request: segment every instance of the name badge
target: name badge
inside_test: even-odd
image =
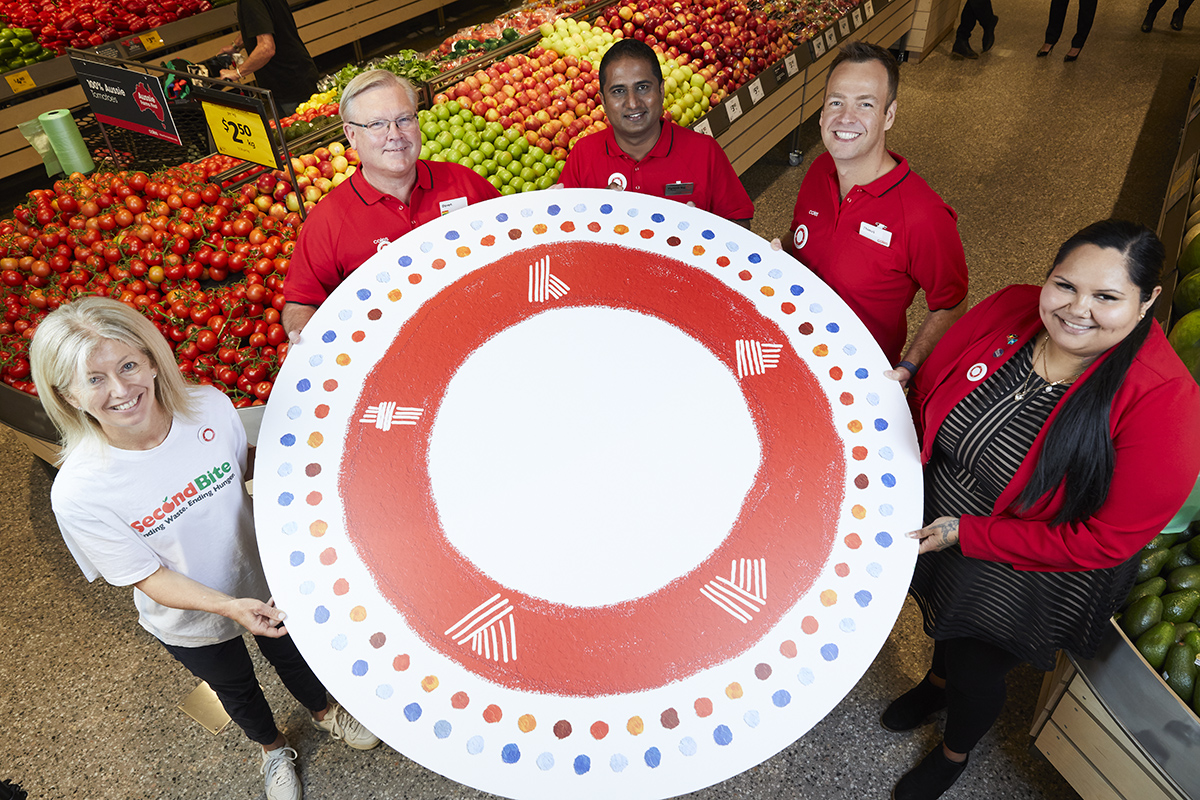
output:
[[[441,201],[439,205],[441,215],[445,215],[453,211],[468,207],[468,202],[465,196],[455,198]]]
[[[665,187],[665,196],[669,197],[674,196],[689,195],[694,192],[694,183],[690,182],[678,182],[669,183]]]
[[[865,222],[861,222],[859,231],[860,235],[886,247],[889,247],[892,235],[882,224],[874,225]]]

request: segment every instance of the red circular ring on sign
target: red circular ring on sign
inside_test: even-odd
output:
[[[348,534],[380,590],[428,645],[482,677],[510,688],[571,696],[593,696],[649,690],[726,661],[750,648],[810,589],[832,549],[845,490],[845,458],[824,391],[775,323],[760,315],[751,301],[708,273],[666,257],[602,242],[559,242],[515,252],[463,277],[430,299],[408,319],[367,378],[351,420],[362,420],[369,407],[384,401],[425,409],[414,435],[398,438],[369,424],[349,425],[339,481]],[[452,546],[441,527],[428,473],[429,434],[449,381],[469,355],[501,331],[547,310],[580,306],[625,309],[662,319],[702,344],[737,376],[737,340],[783,344],[776,367],[741,376],[739,383],[759,435],[762,461],[738,516],[725,540],[696,568],[649,595],[607,606],[582,608],[546,601],[494,581]],[[704,590],[743,558],[765,564],[765,599],[747,619],[738,619],[709,599]],[[465,620],[480,609],[494,609],[504,624],[484,636],[486,648],[476,651],[461,639]],[[570,289],[562,297],[531,301],[531,266],[548,258],[551,273]],[[786,564],[791,581],[783,585],[770,584],[771,564]],[[486,610],[476,622],[487,625]]]

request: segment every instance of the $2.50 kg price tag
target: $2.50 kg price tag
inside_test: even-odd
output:
[[[262,117],[249,111],[202,101],[202,105],[217,152],[273,168],[278,166],[276,155],[272,147]]]

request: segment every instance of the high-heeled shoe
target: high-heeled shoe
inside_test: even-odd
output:
[[[1053,50],[1054,46],[1052,43],[1047,45],[1043,45],[1043,48],[1036,52],[1036,56],[1039,58],[1043,58],[1049,55],[1049,53]]]
[[[1082,48],[1071,48],[1063,59],[1064,63],[1068,63],[1076,61],[1081,53]]]
[[[1178,31],[1182,30],[1185,12],[1178,8],[1172,15],[1169,25],[1172,30]]]
[[[1156,11],[1147,11],[1146,15],[1141,25],[1141,31],[1145,33],[1151,33],[1156,17]]]

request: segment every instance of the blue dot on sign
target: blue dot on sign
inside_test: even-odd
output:
[[[757,264],[761,262],[761,256],[757,253],[751,253],[748,257],[749,262],[753,264]]]
[[[484,740],[482,736],[477,735],[471,737],[466,744],[466,750],[471,755],[478,755],[484,750]],[[499,216],[507,216],[503,214]]]
[[[310,366],[315,367],[319,367],[323,362],[323,356],[320,354],[315,354],[309,358],[309,362]]]
[[[814,303],[809,306],[810,312],[816,314],[822,313],[823,307],[818,303]]]
[[[573,768],[576,775],[583,775],[589,772],[591,767],[590,758],[586,755],[581,754],[576,757],[573,764]]]
[[[782,278],[782,271],[776,268],[769,271],[768,276],[774,279]]]
[[[843,348],[844,353],[849,356],[853,356],[857,353],[857,348],[852,344],[846,344]]]
[[[692,737],[687,736],[680,740],[679,747],[680,752],[685,756],[691,756],[695,755],[698,749],[696,742]]]
[[[854,595],[854,597],[856,602],[862,607],[867,607],[873,599],[871,593],[866,590],[861,590]]]
[[[347,637],[343,634],[337,634],[331,641],[331,645],[334,650],[340,651],[344,650],[348,643]]]
[[[303,581],[299,587],[299,592],[303,595],[308,595],[315,591],[315,583],[312,581]]]
[[[878,417],[874,422],[874,426],[877,431],[882,431],[887,430],[888,426],[888,422],[884,419]]]
[[[323,342],[327,343],[331,343],[337,338],[337,334],[332,330],[327,330],[321,337]]]
[[[338,316],[339,320],[343,321],[347,321],[353,316],[352,312],[348,309],[343,309],[339,311]]]
[[[360,659],[355,661],[352,665],[351,670],[352,674],[357,677],[361,677],[367,674],[369,667],[368,662]]]
[[[701,234],[703,238],[707,240],[711,240],[715,238],[715,234],[711,230],[703,230]]]
[[[371,294],[370,290],[364,288],[357,290],[356,295],[360,301],[364,301],[370,298]]]
[[[280,464],[277,472],[280,477],[286,477],[291,474],[293,468],[291,462],[285,462]]]
[[[664,221],[665,217],[660,213],[656,213],[652,214],[651,219],[656,223],[660,223]]]
[[[404,267],[409,267],[413,263],[411,257],[407,255],[404,255],[399,258],[397,262],[399,266]]]
[[[294,435],[290,433],[283,435],[280,439],[280,444],[286,447],[290,447],[294,445],[296,440]]]
[[[812,684],[815,680],[815,676],[811,669],[807,667],[803,667],[797,674],[798,681],[803,685],[807,686]]]
[[[876,406],[880,403],[880,398],[878,394],[873,392],[871,392],[866,395],[867,402],[872,406]]]
[[[865,379],[868,377],[869,373],[867,369],[861,367],[855,370],[855,376],[859,379]]]
[[[298,528],[297,524],[294,520],[284,524],[281,529],[284,534],[289,536],[295,533]]]
[[[454,230],[450,230],[445,234],[445,238],[450,241],[458,240],[460,234]]]
[[[542,752],[537,758],[535,763],[540,770],[544,771],[548,771],[554,767],[555,761],[553,755],[548,752]]]
[[[318,605],[314,612],[314,621],[320,624],[326,623],[330,618],[330,612],[324,605]]]
[[[772,696],[772,702],[776,707],[783,708],[790,704],[791,700],[791,696],[789,692],[783,689],[779,689]]]
[[[499,222],[505,222],[509,219],[507,213],[501,213],[496,216],[496,220]]]
[[[748,727],[755,728],[761,723],[759,711],[751,709],[746,712],[743,716],[743,720]]]
[[[297,406],[293,406],[288,409],[287,414],[288,418],[293,420],[298,418],[302,413],[301,408]]]
[[[417,703],[414,702],[404,706],[403,713],[406,719],[410,722],[415,722],[422,716],[422,707]]]
[[[451,723],[445,719],[436,721],[433,728],[435,737],[439,739],[447,739],[451,734],[453,729]]]
[[[303,565],[305,558],[305,554],[300,551],[292,551],[289,556],[289,561],[292,567]]]
[[[561,212],[561,208],[557,204],[553,204],[548,207],[547,212],[552,216],[557,216]]]
[[[733,735],[731,730],[726,725],[722,724],[717,726],[714,730],[713,734],[713,738],[716,743],[721,746],[725,746],[731,743],[733,739]]]
[[[600,208],[601,213],[606,215],[611,213],[613,209],[611,205],[606,203],[601,205]]]
[[[425,241],[427,242],[422,242],[419,248],[423,253],[428,253],[432,250],[433,246],[432,242]]]
[[[376,694],[380,699],[387,700],[393,696],[393,687],[389,684],[380,684],[376,689]]]
[[[878,452],[879,456],[884,459],[888,461],[892,460],[894,456],[892,449],[887,446],[883,446]]]
[[[846,633],[852,633],[856,631],[856,624],[852,618],[845,618],[838,624],[841,630]]]
[[[511,764],[518,762],[520,758],[520,752],[518,747],[515,743],[510,743],[503,746],[501,753],[501,758],[504,763]]]
[[[883,548],[887,548],[891,546],[893,542],[892,536],[887,531],[882,531],[876,534],[875,539],[876,543]]]
[[[647,766],[653,769],[658,767],[661,763],[661,751],[656,747],[651,747],[644,753],[644,760]]]
[[[622,754],[618,753],[611,756],[609,764],[611,770],[616,773],[623,772],[629,763],[628,758]]]
[[[879,506],[879,511],[880,515],[886,517],[891,515],[894,511],[894,507],[890,504],[885,503]]]
[[[631,218],[638,216],[639,211],[635,208],[629,208],[627,211],[627,215]]]
[[[532,209],[528,208],[525,208],[520,211],[521,216],[527,218],[531,217],[534,213]]]
[[[731,252],[737,252],[739,248],[736,242],[728,241],[726,243],[726,248]]]
[[[680,221],[677,226],[678,231],[686,231],[690,227],[690,223],[686,221]]]
[[[790,287],[790,291],[793,296],[798,296],[803,293],[804,289],[802,286],[797,285],[793,285]]]
[[[578,213],[582,213],[582,212],[586,211],[586,205],[581,203],[574,206],[574,210]]]
[[[826,324],[826,330],[831,333],[835,333],[839,332],[840,328],[838,324],[833,322]]]
[[[871,562],[866,567],[867,573],[872,577],[878,578],[882,573],[883,569],[882,565],[877,562]]]
[[[303,378],[297,383],[296,387],[297,391],[302,392],[306,392],[312,387],[310,382],[307,378]]]
[[[839,654],[836,644],[829,643],[822,646],[820,650],[821,656],[827,661],[835,661]]]
[[[881,481],[883,485],[889,488],[896,486],[896,479],[894,475],[890,473],[884,473],[881,477]]]
[[[294,495],[288,492],[284,492],[279,495],[278,500],[279,505],[284,506],[284,507],[289,506],[294,499]]]
[[[386,284],[391,281],[390,273],[386,271],[380,271],[376,276],[377,282]],[[422,245],[422,249],[428,251],[425,245]]]

